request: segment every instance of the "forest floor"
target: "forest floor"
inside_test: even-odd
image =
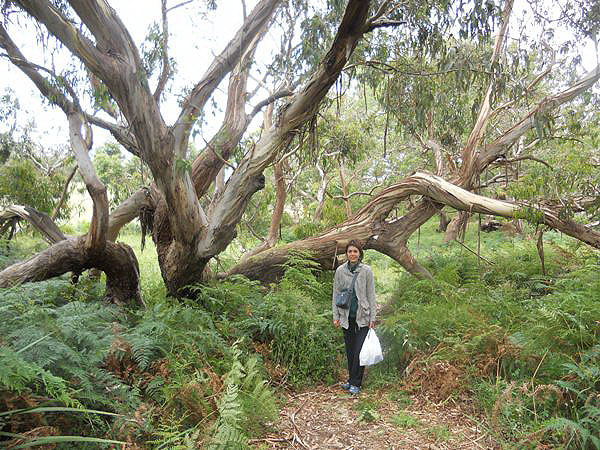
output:
[[[345,449],[349,450],[370,449],[413,449],[496,449],[501,447],[487,430],[484,418],[466,400],[437,403],[423,393],[410,394],[398,389],[368,389],[353,397],[338,386],[317,386],[301,392],[288,394],[286,403],[282,409],[278,422],[273,424],[274,431],[263,437],[250,441],[255,448],[290,449]]]

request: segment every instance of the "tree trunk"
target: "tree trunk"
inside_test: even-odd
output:
[[[454,240],[459,240],[464,241],[465,236],[469,218],[470,218],[470,213],[463,211],[459,211],[457,215],[449,222],[444,239],[444,244]]]
[[[247,252],[242,256],[240,263],[255,255],[267,249],[274,247],[278,240],[280,228],[284,210],[287,194],[283,166],[285,161],[281,160],[274,164],[274,182],[276,189],[276,199],[272,214],[271,223],[266,237],[261,244]],[[263,129],[269,131],[272,127],[273,104],[270,104],[264,114]]]
[[[450,221],[446,213],[440,210],[439,215],[439,222],[438,227],[436,231],[441,233],[445,233],[447,230]]]
[[[102,251],[92,251],[88,248],[87,235],[76,238],[71,238],[62,240],[45,250],[22,262],[13,265],[0,272],[0,288],[11,287],[22,283],[40,281],[72,272],[77,276],[87,269],[96,268],[105,272],[107,278],[105,299],[117,303],[143,303],[139,289],[139,267],[134,254],[130,247],[123,244],[117,244],[108,242]]]
[[[350,201],[350,197],[349,188],[346,179],[343,163],[340,159],[339,168],[339,172],[341,187],[342,185],[343,198],[346,211],[346,218],[349,219],[353,216]]]

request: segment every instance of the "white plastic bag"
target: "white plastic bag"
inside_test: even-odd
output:
[[[374,365],[383,360],[383,356],[381,346],[378,338],[374,330],[375,329],[370,328],[368,332],[360,352],[359,359],[361,367],[362,366]]]

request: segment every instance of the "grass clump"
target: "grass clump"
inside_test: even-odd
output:
[[[420,420],[409,413],[404,411],[401,411],[392,417],[392,423],[400,429],[405,429],[421,427],[422,423]]]

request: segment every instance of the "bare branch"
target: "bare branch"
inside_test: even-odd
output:
[[[523,118],[491,143],[487,144],[478,157],[477,166],[482,170],[497,159],[506,149],[520,138],[524,134],[535,126],[535,116],[557,108],[561,105],[573,99],[596,83],[600,77],[600,65],[586,74],[571,86],[558,94],[548,96],[532,108],[528,112]]]
[[[95,47],[94,43],[72,24],[56,7],[46,0],[32,1],[19,0],[14,2],[41,23],[45,25],[49,32],[53,35],[61,42],[75,55],[87,65],[93,68],[94,73],[103,69],[102,67],[110,64],[110,60],[105,53],[101,52]]]
[[[464,148],[462,154],[463,165],[461,168],[461,175],[465,178],[471,178],[473,172],[478,170],[472,166],[476,161],[475,154],[475,150],[489,120],[491,109],[491,98],[494,85],[493,75],[480,108],[477,119]],[[501,49],[504,43],[510,16],[514,0],[507,0],[504,9],[502,17],[502,23],[498,34],[496,38],[494,49],[490,63],[492,70],[499,58]]]
[[[374,21],[368,25],[367,30],[369,32],[374,30],[378,28],[390,27],[394,27],[406,24],[408,22],[404,21],[394,20],[389,20],[384,19],[380,20]]]
[[[387,73],[396,73],[400,75],[410,76],[429,77],[448,74],[464,70],[466,69],[452,69],[430,72],[426,72],[418,71],[420,72],[402,70],[386,62],[375,60],[366,60],[355,63],[346,65],[343,70],[347,71],[359,66],[367,66],[381,70]],[[467,68],[466,70],[471,73],[482,74],[480,73],[491,75],[492,73],[486,70],[479,70],[471,68]]]
[[[252,111],[249,115],[250,117],[254,117],[262,108],[277,100],[281,98],[288,97],[294,95],[294,92],[288,89],[283,89],[277,92],[276,92],[260,102],[254,107]]]
[[[494,164],[503,165],[510,164],[521,161],[526,160],[531,160],[540,163],[544,165],[550,169],[553,170],[552,166],[545,161],[538,158],[536,158],[532,156],[521,156],[523,157],[519,157],[511,159],[502,159],[496,160]]]
[[[353,192],[346,196],[342,195],[340,195],[332,196],[331,194],[327,193],[328,196],[333,199],[337,199],[348,200],[354,196],[362,195],[367,196],[372,196],[375,189],[379,188],[383,185],[379,184],[375,186],[369,191],[367,192]]]
[[[166,12],[168,13],[178,8],[186,5],[193,2],[195,0],[186,0],[167,9]]]
[[[26,220],[38,231],[42,234],[42,236],[48,243],[53,244],[58,242],[67,238],[58,227],[50,216],[31,207],[28,206],[12,205],[0,210],[0,223],[15,219],[22,220],[20,219]]]
[[[83,128],[85,124],[83,116],[80,112],[72,111],[67,116],[69,123],[69,127],[71,146],[81,174],[94,205],[92,220],[86,241],[86,246],[92,253],[102,251],[106,243],[106,235],[108,227],[109,214],[108,213],[108,198],[106,188],[97,176],[88,152],[91,146],[91,142],[83,134]]]
[[[368,24],[379,19],[385,14],[391,10],[388,8],[392,2],[391,0],[384,0],[386,1],[382,2],[378,9],[373,16],[368,19],[366,23]]]
[[[68,190],[69,185],[75,175],[77,171],[77,165],[71,171],[65,183],[59,200],[52,212],[51,217],[52,220],[56,220],[61,207],[63,206]]]
[[[247,8],[245,0],[241,0],[242,6],[243,17],[244,21],[247,19]]]
[[[45,71],[58,80],[58,76],[53,71],[28,61],[21,52],[9,35],[4,25],[0,22],[0,46],[7,52],[7,56],[13,64],[19,68],[25,75],[27,75],[36,86],[42,95],[48,99],[53,104],[58,106],[66,113],[72,109],[76,100],[76,96],[71,100],[66,97],[65,94],[52,85],[48,80],[39,73],[39,70]],[[70,93],[74,94],[73,90],[67,83],[63,83],[68,88]]]
[[[162,26],[162,34],[160,39],[162,62],[162,70],[153,96],[156,102],[159,103],[161,95],[171,74],[171,69],[168,51],[168,32],[167,4],[166,6],[167,0],[161,0]]]
[[[231,71],[240,58],[246,51],[269,20],[280,0],[261,0],[235,35],[225,48],[215,59],[202,78],[194,87],[186,99],[178,119],[173,127],[173,132],[179,143],[176,147],[181,156],[184,156],[187,148],[187,136],[209,97],[227,73]]]
[[[462,242],[459,240],[454,240],[454,242],[456,242],[462,246],[464,248],[482,260],[490,265],[494,265],[494,263],[481,256],[481,255],[476,252],[472,250]]]
[[[134,155],[140,157],[140,152],[136,137],[126,128],[117,124],[108,122],[93,115],[85,114],[85,117],[88,122],[101,128],[105,129],[110,132],[113,137],[127,150]]]

